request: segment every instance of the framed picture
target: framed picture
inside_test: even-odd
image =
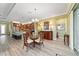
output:
[[[63,24],[57,24],[57,29],[60,30],[64,30],[65,29],[65,25]]]
[[[44,23],[44,30],[49,30],[49,22],[47,21],[45,22]]]

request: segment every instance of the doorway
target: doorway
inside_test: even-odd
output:
[[[1,36],[2,34],[6,34],[6,24],[0,24],[0,32]]]

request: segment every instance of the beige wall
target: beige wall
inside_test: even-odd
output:
[[[41,30],[43,30],[44,23],[45,21],[49,21],[49,25],[50,27],[55,26],[57,25],[55,24],[65,24],[65,31],[67,34],[68,28],[67,26],[68,22],[67,24],[68,20],[68,19],[66,15],[62,15],[62,16],[53,17],[45,19],[41,20],[43,21],[38,22],[38,28],[39,32]]]
[[[67,31],[69,35],[70,33],[70,15],[68,15],[67,24]]]
[[[69,45],[70,48],[73,49],[73,11],[69,14],[68,19],[69,17],[68,22],[68,27],[69,27],[68,31],[70,36]]]
[[[41,30],[39,31],[43,30],[44,26],[43,28],[44,25],[44,22],[47,21],[49,22],[50,27],[54,25],[55,25],[55,19],[45,19],[39,22],[38,23],[38,30]]]

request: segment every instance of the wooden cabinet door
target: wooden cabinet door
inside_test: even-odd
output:
[[[42,32],[44,33],[44,39],[51,40],[52,40],[52,31],[46,31]]]

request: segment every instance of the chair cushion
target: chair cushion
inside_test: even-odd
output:
[[[32,40],[28,37],[27,43],[32,43],[34,41]]]
[[[39,37],[36,41],[35,39],[35,42],[40,42],[40,38]]]

